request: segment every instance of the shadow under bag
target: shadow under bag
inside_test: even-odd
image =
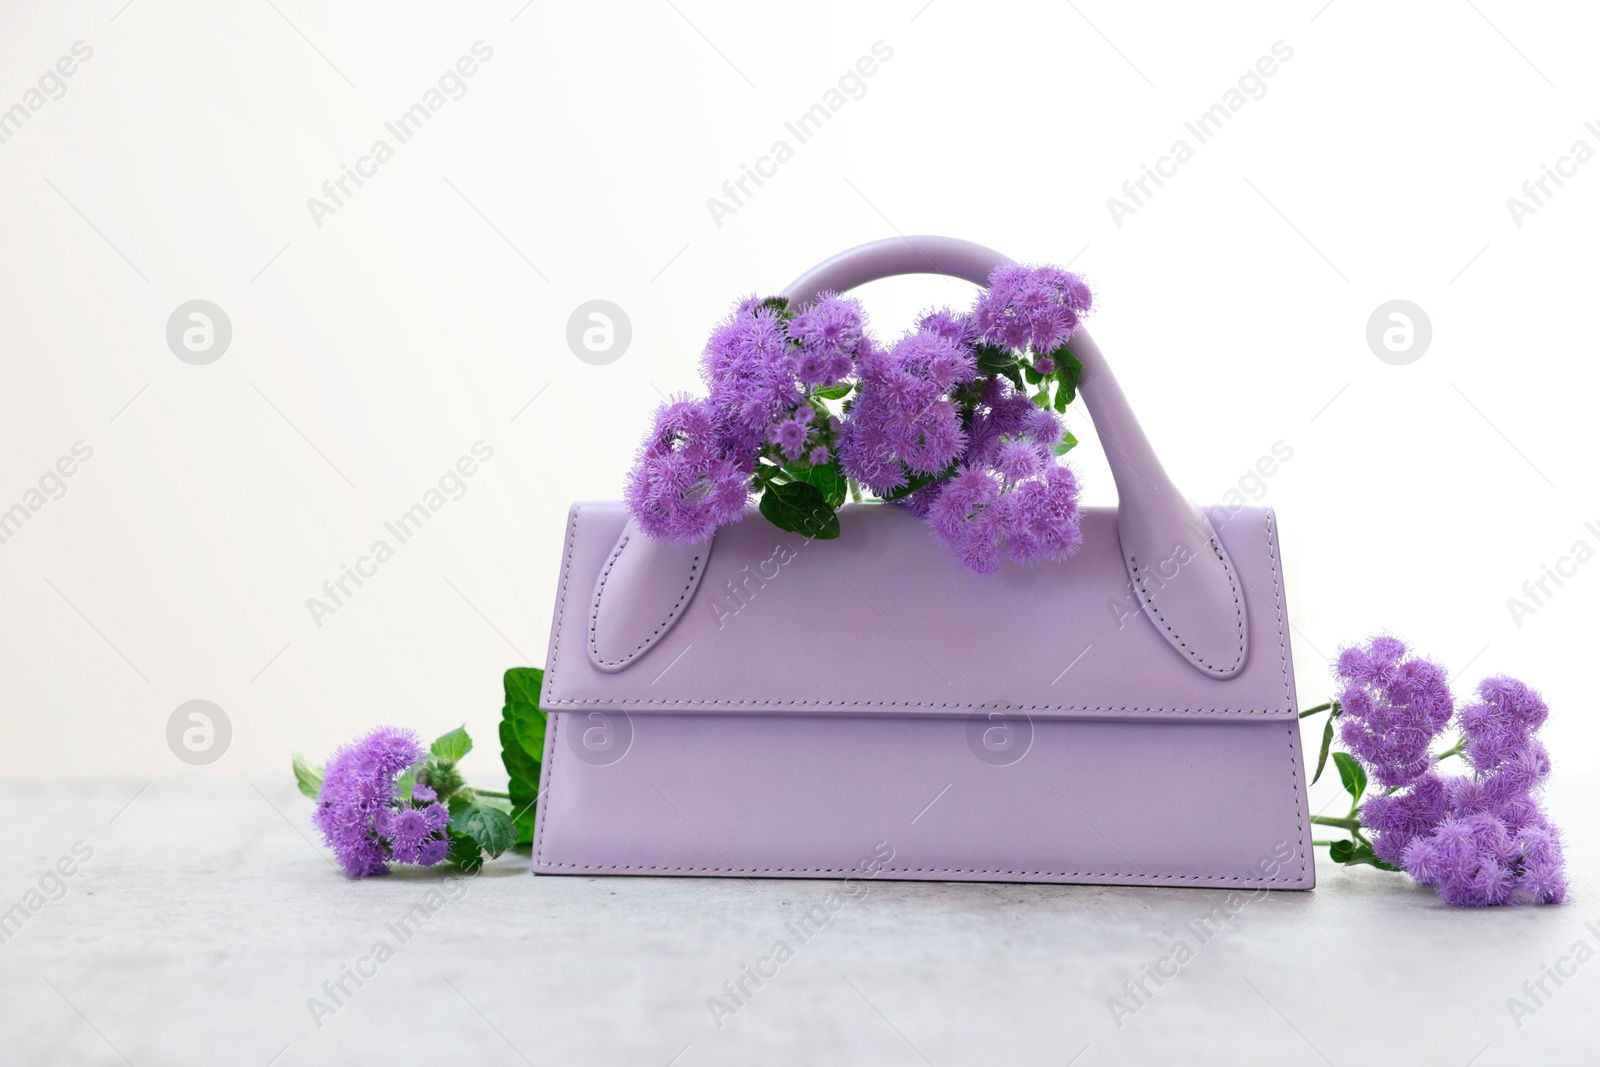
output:
[[[648,539],[618,502],[574,504],[568,521],[541,702],[549,715],[533,855],[535,873],[922,879],[1310,889],[1315,879],[1276,521],[1271,509],[1198,509],[1172,486],[1097,346],[1081,327],[1067,345],[1083,366],[1079,385],[1111,465],[1120,506],[1082,509],[1082,547],[1074,557],[975,578],[905,509],[883,504],[845,505],[837,540],[810,541],[751,514],[697,546]],[[891,275],[939,272],[982,285],[1006,257],[967,242],[916,236],[864,245],[818,266],[786,290],[791,306]]]

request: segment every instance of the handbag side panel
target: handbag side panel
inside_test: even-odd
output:
[[[1182,722],[1160,724],[1052,720],[818,716],[638,715],[593,711],[550,713],[533,861],[537,873],[840,878],[871,868],[887,878],[1309,889],[1315,881],[1299,734],[1295,723]]]

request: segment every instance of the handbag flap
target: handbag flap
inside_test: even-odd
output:
[[[1160,589],[1214,543],[1175,543],[1167,557],[1141,568],[1142,597],[1131,587],[1112,508],[1082,509],[1083,548],[1069,561],[1008,567],[984,579],[964,569],[921,521],[898,506],[849,504],[840,510],[841,536],[819,542],[779,530],[751,510],[742,521],[720,529],[711,544],[672,550],[638,536],[621,539],[628,517],[620,502],[574,504],[570,512],[542,698],[545,709],[870,715],[984,715],[998,711],[1048,718],[1292,720],[1295,716],[1286,618],[1274,518],[1270,509],[1217,510],[1209,516],[1237,580],[1235,617],[1218,621],[1239,631],[1220,646],[1238,648],[1237,661],[1208,676],[1177,654],[1159,628]],[[619,629],[641,639],[617,653],[596,646],[597,619],[605,612],[624,612]]]

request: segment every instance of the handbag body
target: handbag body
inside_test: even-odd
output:
[[[753,511],[699,546],[650,541],[616,501],[575,504],[568,515],[541,705],[549,713],[532,858],[536,874],[877,878],[1311,889],[1315,876],[1276,520],[1270,509],[1198,509],[1173,489],[1094,342],[1079,328],[1068,347],[1085,366],[1079,383],[1118,485],[1118,507],[1082,509],[1082,548],[1071,558],[974,577],[904,508],[875,502],[840,508],[840,537],[821,542],[775,528]],[[891,274],[942,272],[982,284],[1004,256],[946,238],[902,238],[853,249],[809,272],[785,292],[794,304]]]

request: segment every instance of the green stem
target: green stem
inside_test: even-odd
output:
[[[472,791],[477,795],[490,797],[510,800],[510,794],[506,792],[490,790],[473,787]]]
[[[1331,701],[1301,712],[1299,716],[1301,719],[1332,709],[1337,709],[1338,705],[1338,701]]]
[[[1361,824],[1358,819],[1347,817],[1341,817],[1314,815],[1309,818],[1312,824],[1333,826],[1348,830],[1353,833],[1361,830]]]
[[[1463,737],[1457,741],[1455,745],[1437,754],[1434,758],[1437,762],[1459,754],[1465,750],[1467,740]]]

